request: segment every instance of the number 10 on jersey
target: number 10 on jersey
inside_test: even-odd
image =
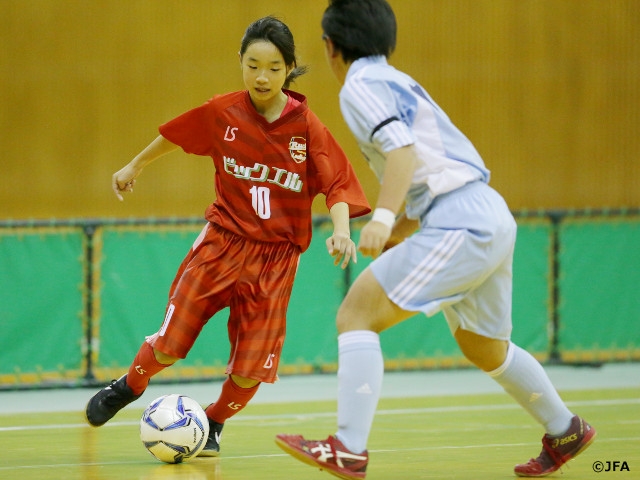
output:
[[[270,188],[262,186],[261,187],[253,186],[250,190],[251,195],[252,199],[252,205],[254,210],[258,216],[262,219],[269,219],[271,215],[270,200]]]

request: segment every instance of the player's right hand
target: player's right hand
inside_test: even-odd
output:
[[[334,232],[332,236],[327,239],[326,244],[329,253],[334,259],[334,265],[340,264],[341,268],[344,269],[348,266],[350,259],[353,263],[357,263],[356,247],[354,242],[351,239],[349,233],[342,233]]]
[[[358,246],[358,250],[365,256],[375,258],[379,256],[390,237],[391,233],[391,228],[380,222],[371,220],[361,229],[360,238]]]
[[[127,165],[112,175],[112,188],[116,196],[120,201],[124,200],[122,193],[127,192],[131,193],[135,184],[135,178],[141,173],[129,165]]]

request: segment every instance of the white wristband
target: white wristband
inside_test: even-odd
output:
[[[391,229],[395,222],[395,214],[391,210],[384,208],[376,208],[373,213],[372,220],[378,222],[382,223],[387,226]]]

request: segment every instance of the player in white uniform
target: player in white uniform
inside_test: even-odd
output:
[[[545,430],[541,455],[514,468],[519,476],[543,476],[553,472],[588,446],[595,437],[595,429],[567,409],[541,365],[527,352],[511,342],[512,264],[517,226],[503,198],[488,185],[489,173],[475,148],[417,82],[386,63],[395,46],[396,30],[395,15],[385,0],[333,0],[325,12],[322,23],[327,61],[341,84],[340,107],[346,121],[382,185],[372,220],[363,227],[358,248],[364,254],[376,258],[354,283],[340,307],[337,318],[339,350],[338,431],[323,441],[307,440],[299,435],[278,435],[275,442],[293,456],[343,478],[365,478],[368,461],[366,446],[379,396],[383,374],[383,362],[378,333],[422,311],[429,317],[442,309],[452,333],[465,357],[500,384]]]

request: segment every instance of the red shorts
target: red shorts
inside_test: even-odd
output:
[[[160,330],[147,340],[154,348],[170,356],[185,358],[204,326],[214,314],[226,307],[230,307],[228,330],[231,350],[226,373],[270,383],[275,381],[286,329],[286,313],[300,256],[300,248],[288,242],[273,243],[254,241],[234,234],[214,224],[207,224],[183,261],[172,284],[165,319]]]

